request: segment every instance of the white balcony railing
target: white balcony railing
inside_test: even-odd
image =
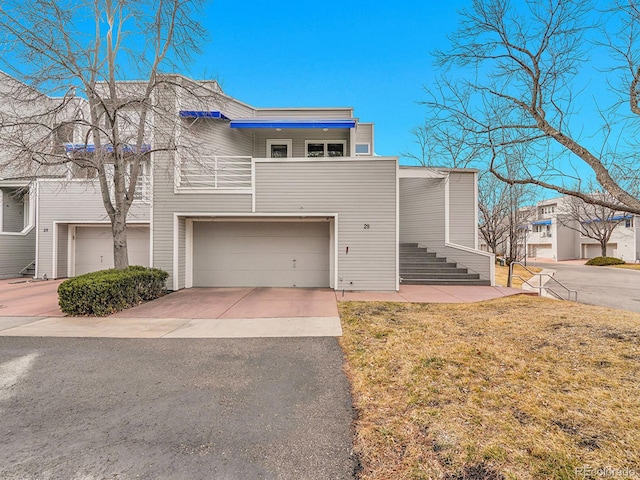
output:
[[[150,183],[148,175],[140,175],[136,184],[134,195],[134,201],[149,201],[151,196],[150,193]]]
[[[253,183],[252,174],[252,157],[240,156],[200,156],[196,158],[182,158],[177,175],[177,189],[199,191],[222,190],[243,190],[250,189]]]

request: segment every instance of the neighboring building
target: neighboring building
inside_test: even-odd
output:
[[[579,226],[580,222],[566,213],[568,209],[567,205],[568,197],[559,197],[539,202],[536,206],[536,216],[529,226],[529,232],[526,238],[526,245],[527,257],[535,259],[549,259],[555,261],[575,259],[590,259],[601,255],[601,247],[599,241],[587,237]],[[640,236],[638,230],[638,217],[631,215],[617,212],[610,218],[617,223],[607,246],[607,255],[620,258],[628,262],[634,262],[640,258]],[[600,221],[599,219],[583,220],[584,221]]]
[[[155,117],[153,141],[169,147],[150,155],[147,171],[128,217],[129,263],[149,265],[169,271],[169,290],[202,286],[328,287],[340,290],[398,290],[401,279],[400,244],[416,244],[469,270],[450,279],[437,278],[432,281],[493,284],[493,255],[477,250],[477,171],[399,167],[397,158],[374,155],[374,127],[355,118],[351,108],[255,108],[226,95],[215,82],[198,82],[173,74],[158,99],[166,115]],[[24,243],[25,252],[30,250],[36,277],[61,278],[113,266],[110,226],[95,179],[79,178],[71,168],[64,177],[31,179],[32,198],[28,201],[32,244]],[[0,275],[16,275],[20,265],[10,265],[0,258]],[[4,243],[6,235],[0,234],[0,252],[18,247]],[[75,142],[66,142],[67,152],[73,153]],[[183,90],[199,90],[196,96],[184,95]]]

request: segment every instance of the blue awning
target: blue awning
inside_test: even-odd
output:
[[[229,118],[219,111],[194,111],[180,110],[179,114],[181,118],[211,118],[216,119],[229,120]]]
[[[65,144],[65,152],[77,152],[81,151],[91,153],[95,151],[95,144],[72,144],[68,143],[70,144]],[[136,145],[123,145],[122,148],[125,153],[132,153],[136,151]],[[151,144],[143,144],[141,148],[141,153],[147,153],[151,151]],[[110,143],[102,147],[104,151],[109,153],[113,151],[113,147]]]
[[[628,219],[632,219],[634,215],[628,214],[620,214],[622,215],[618,215],[608,218],[606,218],[605,221],[609,222],[626,220]],[[595,219],[584,220],[580,222],[583,224],[588,224],[593,223],[600,222],[603,220],[599,218],[593,218]]]
[[[284,129],[345,129],[355,128],[356,121],[351,119],[315,119],[311,118],[297,119],[275,118],[265,118],[253,117],[251,118],[246,118],[231,120],[230,125],[231,128],[246,128],[255,129],[260,128],[271,129],[275,129],[279,128]]]
[[[533,225],[550,225],[552,224],[552,220],[551,219],[547,219],[545,220],[541,220],[532,222]]]
[[[633,216],[629,214],[624,214],[626,215],[618,215],[611,218],[611,220],[616,221],[629,219],[633,218]]]

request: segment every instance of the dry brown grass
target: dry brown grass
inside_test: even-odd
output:
[[[640,314],[532,297],[519,296],[472,304],[411,304],[347,302],[339,303],[344,333],[341,343],[347,357],[346,369],[352,383],[354,402],[357,412],[355,449],[362,462],[362,480],[417,479],[562,479],[603,478],[599,474],[581,475],[579,467],[618,469],[616,478],[640,478]]]
[[[495,270],[495,277],[496,285],[502,286],[506,286],[509,272],[509,266],[504,266],[496,265]],[[527,280],[529,280],[533,275],[519,265],[514,265],[514,274]],[[512,287],[515,288],[522,288],[523,280],[519,278],[514,277]],[[527,270],[537,273],[543,270],[537,267],[528,266]]]
[[[634,270],[640,270],[640,264],[624,264],[620,265],[614,265],[611,267],[618,268]]]

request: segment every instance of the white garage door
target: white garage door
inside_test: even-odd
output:
[[[543,258],[553,258],[553,249],[551,244],[539,244],[537,245],[531,245],[532,249],[532,257]]]
[[[328,287],[330,271],[330,235],[328,222],[193,222],[193,286],[207,287]]]
[[[75,236],[75,275],[80,275],[86,273],[104,269],[113,268],[113,238],[111,232],[111,227],[99,226],[77,226]],[[149,227],[127,226],[127,233],[129,265],[136,265],[149,266]]]
[[[583,244],[583,258],[589,259],[601,256],[601,246],[598,244]],[[607,256],[612,257],[617,257],[617,243],[608,243],[607,246]]]

